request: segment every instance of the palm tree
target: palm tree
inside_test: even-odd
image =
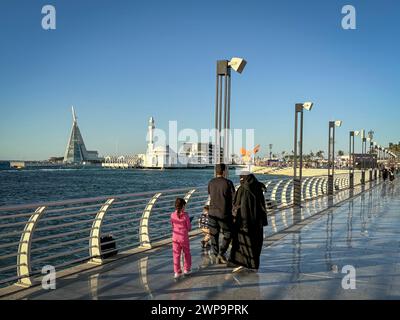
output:
[[[338,151],[338,156],[343,156],[344,154],[345,153],[341,150]]]
[[[324,151],[320,150],[319,150],[316,154],[317,157],[321,159],[322,157],[323,159]]]

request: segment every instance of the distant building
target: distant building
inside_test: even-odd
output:
[[[172,150],[169,145],[164,146],[160,145],[161,146],[155,146],[154,141],[154,135],[155,125],[154,118],[150,117],[148,124],[148,141],[145,159],[144,164],[145,167],[154,168],[177,167],[183,166],[178,163],[178,156],[175,150]]]
[[[102,167],[109,168],[136,168],[143,167],[144,165],[145,154],[137,154],[137,155],[115,156],[106,156],[103,163],[102,162]]]
[[[186,163],[189,165],[210,165],[214,163],[213,158],[214,160],[214,150],[215,146],[210,143],[197,143],[185,142],[182,146],[179,156],[182,163]]]
[[[48,162],[53,163],[62,163],[64,161],[64,157],[50,157],[48,161]]]
[[[168,145],[161,145],[155,146],[154,140],[155,122],[153,117],[150,117],[148,125],[148,142],[144,162],[144,166],[150,168],[173,168],[196,167],[205,167],[214,164],[214,145],[210,143],[202,143],[186,142],[181,145],[179,151],[174,150]]]
[[[77,122],[77,118],[73,107],[72,106],[73,123],[71,132],[70,136],[65,153],[63,161],[65,163],[78,163],[95,162],[99,162],[102,160],[98,156],[98,151],[87,151],[81,134]]]

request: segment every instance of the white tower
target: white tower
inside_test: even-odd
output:
[[[153,163],[155,159],[154,158],[155,156],[154,151],[155,153],[154,146],[154,131],[155,127],[154,118],[150,116],[148,124],[147,141],[147,149],[145,159],[145,166],[149,167],[153,167],[154,165]]]
[[[153,150],[154,146],[154,128],[155,130],[154,118],[152,117],[150,117],[148,125],[148,149]]]

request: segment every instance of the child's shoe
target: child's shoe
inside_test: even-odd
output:
[[[174,273],[174,279],[176,279],[180,278],[181,274],[182,273]]]
[[[185,270],[184,273],[185,277],[187,275],[189,275],[191,274],[191,270]]]

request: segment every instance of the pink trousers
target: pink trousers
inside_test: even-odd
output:
[[[176,273],[180,273],[182,272],[181,267],[181,254],[183,250],[184,258],[184,270],[186,271],[190,271],[191,269],[192,262],[191,260],[190,245],[189,241],[183,241],[173,240],[173,256],[174,272]]]

